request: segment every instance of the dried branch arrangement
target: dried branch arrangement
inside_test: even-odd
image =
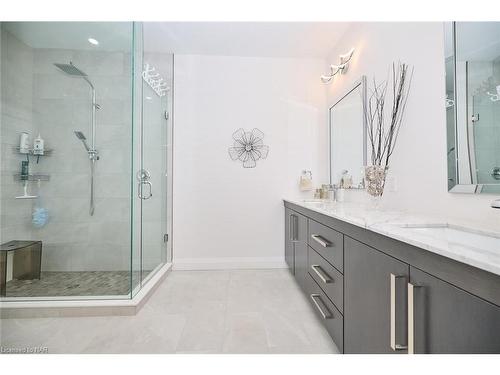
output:
[[[392,69],[392,108],[387,108],[386,104],[386,96],[389,84],[389,79],[379,84],[374,79],[373,84],[373,89],[369,97],[368,102],[364,109],[364,115],[366,120],[367,128],[368,141],[371,148],[371,161],[374,166],[388,167],[390,158],[394,150],[399,133],[403,118],[413,75],[413,67],[409,72],[409,66],[404,63],[398,63],[397,66],[393,62]]]

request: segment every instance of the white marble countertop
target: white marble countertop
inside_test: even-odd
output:
[[[374,208],[371,204],[330,202],[315,200],[285,199],[283,200],[311,210],[346,222],[386,236],[481,269],[500,275],[500,230],[490,230],[486,231],[478,225],[460,222],[451,222],[442,217],[409,214],[409,213]],[[434,230],[441,227],[444,231]],[[431,231],[424,227],[433,227]],[[462,234],[463,239],[456,240]],[[444,228],[450,232],[445,233]]]

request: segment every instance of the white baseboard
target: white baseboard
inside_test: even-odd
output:
[[[239,269],[277,269],[288,268],[283,257],[236,257],[214,258],[191,258],[175,259],[175,255],[174,257],[172,268],[174,270],[216,270]]]

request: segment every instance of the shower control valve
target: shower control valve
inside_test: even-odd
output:
[[[90,150],[89,152],[88,150],[89,159],[92,160],[99,160],[100,158],[97,150]]]

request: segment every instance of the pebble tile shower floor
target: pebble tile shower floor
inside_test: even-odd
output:
[[[42,272],[40,280],[12,280],[7,283],[6,288],[6,297],[40,297],[63,296],[95,296],[118,295],[127,295],[130,291],[130,271],[83,271],[81,272]],[[133,272],[134,280],[138,280],[140,276],[138,272]],[[146,270],[146,274],[150,272]]]
[[[193,271],[172,271],[160,285],[143,308],[134,316],[81,317],[22,319],[0,319],[0,347],[11,348],[42,346],[47,348],[49,353],[338,353],[337,349],[288,270],[269,270]]]

